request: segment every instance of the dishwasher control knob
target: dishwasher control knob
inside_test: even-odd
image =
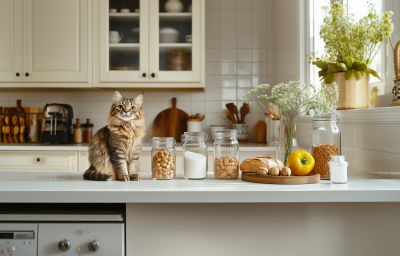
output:
[[[98,251],[100,247],[100,243],[96,240],[91,240],[93,241],[90,241],[88,245],[88,249],[92,252],[94,252]]]
[[[65,239],[64,239],[58,243],[58,249],[61,251],[67,251],[71,248],[71,244],[69,240]]]
[[[15,246],[13,245],[11,245],[8,250],[10,252],[15,252]]]

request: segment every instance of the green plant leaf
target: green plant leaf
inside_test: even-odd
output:
[[[327,74],[327,70],[320,70],[318,73],[319,77],[325,77]]]
[[[347,72],[346,70],[344,77],[346,80],[350,80],[353,74],[353,70],[348,70]]]
[[[379,79],[381,79],[376,71],[371,69],[368,69],[366,72]]]
[[[329,72],[336,73],[334,72],[339,72],[341,71],[336,63],[334,64],[329,64],[328,67]]]
[[[340,70],[341,71],[346,71],[349,69],[347,68],[345,63],[338,63],[337,66]]]
[[[326,62],[320,61],[315,61],[312,63],[318,67],[318,68],[323,69],[328,69],[328,64]]]
[[[358,81],[362,78],[363,74],[364,73],[360,71],[356,71],[354,72],[356,80]]]
[[[344,62],[348,70],[352,68],[353,62],[353,60],[351,59],[345,59]]]
[[[354,68],[354,70],[358,71],[362,71],[363,72],[368,70],[368,68],[366,64],[363,63],[359,65]]]
[[[326,84],[330,84],[334,82],[334,74],[330,72],[329,71],[324,79],[324,81]]]

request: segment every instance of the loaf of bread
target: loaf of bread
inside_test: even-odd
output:
[[[269,169],[273,167],[277,167],[280,171],[284,166],[284,164],[279,160],[273,157],[268,157],[265,156],[261,157],[255,157],[247,159],[242,162],[240,166],[240,170],[243,172],[257,172],[257,168],[262,167],[268,168]]]

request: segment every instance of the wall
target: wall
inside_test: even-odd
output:
[[[152,123],[157,114],[164,109],[171,107],[171,98],[176,97],[178,101],[177,107],[190,114],[205,114],[206,118],[203,124],[204,130],[210,135],[210,125],[215,124],[231,125],[222,112],[225,108],[226,103],[233,102],[239,107],[243,104],[242,95],[259,84],[266,83],[273,85],[278,82],[285,82],[298,79],[297,40],[297,34],[296,23],[298,18],[296,0],[206,0],[206,87],[204,92],[155,92],[145,93],[143,107],[147,121],[148,131],[145,141],[152,139]],[[112,98],[110,93],[0,93],[0,106],[14,106],[17,98],[22,100],[24,106],[35,106],[43,108],[46,103],[66,103],[73,106],[76,118],[80,118],[82,123],[88,117],[95,126],[95,131],[105,125]],[[248,131],[259,120],[264,120],[264,111],[259,109],[258,104],[251,104],[251,113],[245,120],[249,126]],[[137,93],[122,93],[126,97],[134,97]],[[274,19],[274,14],[279,19]]]

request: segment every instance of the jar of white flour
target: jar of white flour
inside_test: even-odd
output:
[[[190,180],[198,180],[207,178],[208,153],[208,149],[206,143],[208,137],[206,133],[202,132],[186,132],[182,135],[183,149],[183,175],[185,179]]]

